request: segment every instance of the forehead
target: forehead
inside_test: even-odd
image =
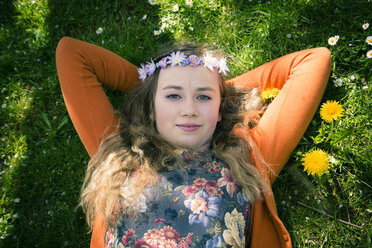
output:
[[[213,72],[207,68],[203,66],[198,66],[194,67],[190,66],[169,66],[165,69],[162,69],[159,74],[158,83],[158,88],[162,88],[170,84],[175,85],[186,85],[190,84],[191,87],[210,87],[214,89],[219,88],[219,77],[215,68]]]

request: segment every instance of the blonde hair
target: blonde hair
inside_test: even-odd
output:
[[[158,174],[162,169],[170,164],[180,165],[182,161],[182,148],[169,143],[158,134],[155,121],[151,117],[154,112],[154,102],[159,70],[156,70],[151,76],[147,77],[144,83],[125,96],[122,109],[117,113],[120,122],[118,131],[109,135],[103,139],[98,151],[90,160],[82,188],[80,204],[86,214],[88,226],[92,227],[93,221],[98,213],[103,217],[107,224],[114,225],[118,219],[119,212],[135,217],[139,211],[139,196],[144,192],[146,185],[157,181]],[[240,185],[250,201],[261,198],[263,191],[267,190],[267,184],[260,175],[255,166],[251,163],[249,153],[251,149],[250,142],[247,137],[238,137],[232,132],[237,128],[250,129],[256,125],[262,113],[264,104],[257,89],[239,89],[226,85],[220,74],[221,103],[220,108],[222,119],[217,125],[211,141],[211,149],[215,152],[216,156],[229,166],[234,180]],[[195,54],[199,56],[206,52],[203,46],[188,45],[184,46],[173,47],[159,54],[158,59],[171,51],[180,50],[187,55]]]

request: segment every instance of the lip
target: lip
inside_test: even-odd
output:
[[[180,128],[182,130],[188,132],[190,132],[198,130],[201,126],[201,125],[193,123],[183,123],[181,124],[177,124],[176,126]]]

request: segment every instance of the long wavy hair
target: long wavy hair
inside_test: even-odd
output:
[[[101,143],[98,151],[90,160],[82,188],[80,204],[86,214],[88,226],[92,227],[93,221],[97,214],[103,217],[107,224],[114,225],[118,219],[119,212],[135,217],[139,211],[139,197],[144,191],[146,186],[150,183],[156,185],[157,175],[166,166],[181,165],[183,161],[182,156],[184,149],[168,142],[161,137],[156,129],[156,123],[151,116],[155,113],[154,108],[154,102],[159,72],[158,68],[154,73],[130,93],[125,96],[122,108],[116,113],[120,121],[118,131],[106,136]],[[235,182],[242,186],[244,192],[251,202],[262,197],[263,191],[267,190],[267,184],[262,178],[251,161],[249,155],[251,147],[247,138],[234,135],[234,128],[243,128],[247,130],[254,127],[260,118],[262,113],[264,104],[259,95],[258,89],[239,89],[225,84],[223,77],[219,73],[219,83],[221,94],[220,110],[222,119],[217,125],[211,141],[211,148],[217,157],[226,163],[229,167]],[[162,51],[154,61],[174,51],[180,50],[187,55],[193,55],[201,56],[207,52],[205,46],[195,45],[177,45]],[[212,50],[207,51],[217,56]],[[191,155],[195,151],[189,151]]]

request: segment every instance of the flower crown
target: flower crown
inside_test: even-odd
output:
[[[153,74],[157,68],[165,69],[168,65],[173,66],[177,65],[186,66],[188,65],[196,67],[195,66],[203,65],[213,72],[215,67],[218,71],[218,73],[222,73],[226,76],[226,71],[230,71],[229,70],[226,64],[226,59],[222,58],[219,60],[208,53],[204,54],[202,59],[195,55],[191,55],[187,56],[181,50],[176,52],[171,52],[170,56],[166,56],[162,58],[156,63],[152,60],[145,65],[141,63],[141,67],[138,70],[139,74],[139,78],[143,81],[149,76]]]

